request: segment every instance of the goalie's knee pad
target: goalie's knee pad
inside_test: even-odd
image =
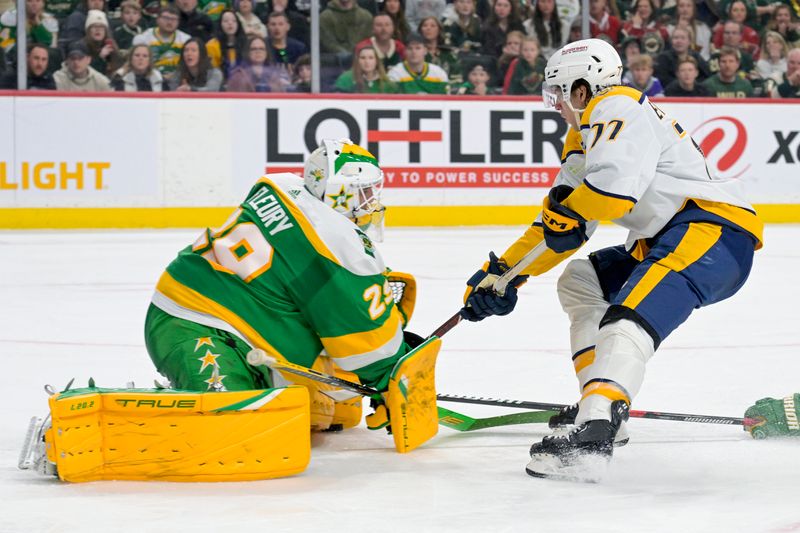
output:
[[[100,480],[223,481],[240,481],[284,477],[304,471],[310,458],[309,408],[308,393],[303,387],[293,387],[247,391],[198,393],[189,391],[132,389],[108,389],[90,388],[73,390],[51,396],[49,403],[52,422],[43,434],[47,460],[55,466],[60,479],[73,482]],[[28,464],[37,464],[32,456]]]

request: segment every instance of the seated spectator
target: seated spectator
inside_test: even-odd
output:
[[[297,11],[293,0],[267,0],[266,4],[266,11],[259,16],[264,20],[268,14],[274,12],[278,12],[285,13],[289,20],[291,28],[289,34],[289,36],[309,46],[310,42],[310,34],[309,23],[305,16]],[[259,13],[259,8],[256,8],[256,12]]]
[[[44,0],[25,0],[27,43],[33,43],[42,44],[48,47],[56,46],[58,39],[58,21],[50,14],[44,11]],[[0,46],[9,58],[16,54],[15,48],[17,31],[17,9],[11,9],[0,14]]]
[[[427,51],[425,62],[440,66],[447,73],[450,84],[460,84],[462,80],[460,64],[458,58],[453,52],[451,48],[444,45],[443,27],[437,18],[433,17],[426,17],[421,22],[418,29],[418,33],[423,37]]]
[[[699,53],[702,58],[707,61],[710,56],[710,43],[712,35],[709,27],[702,21],[696,18],[697,7],[694,0],[677,0],[676,9],[676,14],[672,23],[667,26],[668,31],[671,37],[675,28],[681,26],[690,28],[692,40],[690,44],[690,49],[695,52]]]
[[[215,37],[208,41],[206,45],[207,53],[213,68],[220,69],[224,77],[228,77],[233,69],[240,64],[244,55],[244,49],[248,39],[240,22],[232,10],[225,10],[217,22]]]
[[[223,76],[219,69],[212,67],[203,42],[196,38],[191,38],[184,46],[181,51],[181,56],[178,67],[177,75],[171,79],[168,86],[170,90],[178,92],[218,92],[222,90]]]
[[[111,81],[111,86],[115,91],[134,92],[161,92],[166,89],[162,75],[153,67],[152,54],[149,46],[142,44],[132,46],[125,65],[116,71]]]
[[[676,77],[677,67],[680,60],[690,57],[694,57],[700,73],[700,82],[709,76],[708,66],[699,53],[691,50],[691,39],[689,27],[679,26],[673,30],[672,39],[672,48],[664,51],[658,55],[655,64],[655,74],[664,86],[669,85]]]
[[[448,94],[448,76],[441,67],[427,63],[424,58],[427,52],[422,35],[411,33],[406,42],[406,60],[392,67],[388,74],[388,79],[399,86],[399,92],[407,94]]]
[[[52,76],[48,71],[49,54],[48,49],[45,45],[37,43],[33,43],[28,47],[27,62],[27,89],[32,90],[56,90],[55,82]],[[3,75],[0,82],[0,88],[7,89],[16,89],[18,85],[17,72],[12,70]],[[0,54],[0,60],[4,59]]]
[[[782,83],[777,86],[777,96],[784,98],[800,98],[800,48],[794,48],[789,51],[787,55],[787,70],[784,75]]]
[[[373,26],[372,15],[366,10],[358,6],[354,0],[330,0],[320,15],[320,48],[322,53],[333,53],[349,57],[354,51],[357,44],[370,36]]]
[[[355,54],[365,47],[370,47],[374,48],[379,58],[383,64],[384,69],[388,69],[402,61],[405,57],[405,44],[393,38],[394,32],[394,23],[392,18],[388,14],[379,13],[373,17],[372,28],[372,36],[360,41],[356,46],[354,50]]]
[[[683,59],[679,60],[676,79],[669,83],[665,89],[664,94],[669,97],[701,97],[709,95],[708,91],[705,86],[698,82],[699,71],[696,59],[692,56],[688,56]]]
[[[113,37],[121,52],[126,52],[131,48],[133,39],[144,31],[140,23],[142,15],[141,8],[138,0],[124,0],[121,5],[121,15],[122,23],[117,26],[113,31]]]
[[[663,42],[667,42],[669,38],[666,28],[659,23],[655,17],[655,10],[653,0],[635,0],[629,20],[624,23],[621,32],[621,38],[634,37],[644,40],[646,34],[653,33],[657,33]],[[654,51],[645,46],[645,50],[651,53]]]
[[[634,60],[629,64],[631,79],[625,84],[640,91],[650,97],[658,97],[664,95],[663,87],[659,79],[653,76],[653,60],[649,55],[643,54]]]
[[[746,8],[743,0],[735,0],[728,5],[727,20],[719,23],[715,26],[712,38],[712,42],[713,48],[717,49],[724,45],[731,46],[731,44],[727,43],[725,37],[726,32],[730,30],[729,22],[735,23],[739,28],[741,43],[737,47],[753,56],[757,55],[759,40],[759,34],[753,29],[745,24],[746,14]]]
[[[61,29],[58,44],[62,50],[68,50],[70,44],[85,37],[85,27],[86,17],[89,10],[97,10],[105,12],[105,0],[81,0],[77,7],[61,24]]]
[[[401,0],[384,0],[383,5],[380,12],[389,15],[392,19],[395,30],[393,36],[394,39],[402,43],[411,31],[410,26],[405,15],[405,10]],[[468,1],[473,2],[473,0]]]
[[[57,21],[62,22],[72,13],[76,10],[78,2],[77,0],[45,0],[45,10],[52,15]],[[15,8],[16,4],[16,0],[0,0],[0,13]],[[56,45],[55,41],[53,46]]]
[[[91,67],[91,57],[85,43],[80,40],[72,43],[68,49],[66,60],[61,68],[53,76],[58,91],[85,92],[99,92],[111,90],[109,79]]]
[[[115,42],[110,36],[109,26],[105,13],[98,10],[90,10],[87,15],[86,22],[86,35],[83,39],[92,58],[91,67],[97,71],[109,77],[123,64],[124,60],[122,55],[119,51]]]
[[[354,56],[352,68],[339,76],[335,83],[335,89],[340,92],[347,93],[394,93],[398,92],[397,86],[388,80],[383,64],[374,48],[370,46],[363,46]]]
[[[179,21],[179,14],[177,8],[170,6],[165,6],[160,9],[156,22],[156,27],[147,30],[133,39],[133,45],[145,44],[150,47],[154,67],[161,73],[164,78],[169,79],[176,70],[180,55],[180,50],[189,39],[189,35],[177,29]]]
[[[475,12],[475,0],[454,0],[454,17],[445,21],[443,27],[444,41],[446,45],[451,46],[463,52],[475,53],[480,52],[482,46],[482,24],[480,19]]]
[[[285,13],[271,13],[268,18],[267,24],[269,37],[270,51],[270,55],[273,59],[275,63],[282,65],[291,73],[294,64],[299,57],[307,53],[307,49],[305,44],[288,36],[290,28],[289,20]]]
[[[779,4],[776,8],[765,28],[766,31],[774,31],[780,34],[787,43],[792,43],[796,45],[800,42],[800,26],[794,19],[793,13],[790,7],[784,4]]]
[[[300,92],[307,93],[311,92],[312,73],[310,55],[306,54],[299,58],[293,67],[294,76],[292,82],[294,84],[296,92]]]
[[[175,0],[175,5],[179,12],[179,22],[178,29],[191,37],[195,37],[200,39],[204,42],[211,38],[213,29],[213,23],[210,17],[206,14],[198,10],[198,0]]]
[[[535,5],[532,17],[522,23],[528,36],[536,37],[541,46],[541,54],[544,59],[549,59],[553,52],[561,48],[565,44],[569,31],[569,25],[560,19],[556,6],[555,0],[538,0]]]
[[[508,33],[513,31],[524,32],[524,28],[521,21],[518,9],[518,2],[509,0],[495,0],[492,10],[482,29],[483,45],[483,53],[497,57],[500,57],[503,53],[503,48]]]
[[[516,95],[541,95],[542,84],[544,80],[544,69],[547,61],[540,55],[540,49],[538,41],[535,37],[525,37],[522,41],[520,56],[512,61],[505,78],[503,94]]]
[[[484,67],[481,63],[473,63],[466,68],[466,77],[467,81],[460,86],[455,94],[464,95],[479,95],[483,96],[493,94],[493,90],[490,86],[491,77]]]
[[[424,18],[431,17],[435,17],[437,20],[442,18],[445,12],[446,4],[446,0],[406,0],[405,11],[406,17],[411,28],[417,28]]]
[[[268,45],[265,39],[258,37],[251,37],[247,42],[244,52],[244,61],[232,71],[226,85],[226,90],[233,92],[286,92],[293,89],[289,75],[286,69],[281,66],[271,64]]]
[[[754,71],[754,63],[753,56],[744,49],[742,38],[742,24],[735,22],[729,21],[724,23],[723,48],[728,47],[735,50],[739,58],[740,69],[744,76],[751,76]],[[709,72],[716,73],[719,69],[718,65],[720,50],[716,48],[712,53],[709,62]]]
[[[790,49],[780,33],[767,31],[764,36],[761,48],[761,57],[756,63],[755,68],[759,77],[766,82],[770,79],[776,85],[781,83],[787,70],[787,55]]]
[[[254,13],[253,6],[253,0],[235,0],[236,15],[247,36],[258,36],[263,38],[267,38],[267,28],[258,16]],[[287,16],[287,24],[291,24]]]
[[[740,65],[739,54],[737,50],[727,46],[723,46],[719,52],[718,62],[719,72],[708,78],[703,84],[708,90],[711,96],[722,98],[745,98],[753,95],[753,87],[751,83],[739,75]]]
[[[763,14],[768,14],[774,11],[774,7],[765,2],[763,6],[757,6],[755,0],[720,0],[718,4],[719,12],[724,15],[727,20],[734,20],[758,31],[761,26],[759,7]],[[732,5],[737,2],[736,6]]]
[[[571,23],[568,37],[566,42],[571,43],[583,39],[582,30],[582,22],[580,19],[576,19]]]
[[[200,12],[208,16],[213,23],[217,22],[223,12],[232,8],[231,0],[199,0],[198,4]]]
[[[623,68],[622,75],[622,83],[626,84],[631,80],[630,67],[631,62],[643,54],[640,40],[634,37],[628,37],[620,45],[620,54],[622,61]]]
[[[591,37],[596,38],[600,35],[606,35],[611,39],[612,43],[616,44],[620,42],[620,32],[622,28],[622,23],[619,18],[610,13],[607,4],[607,0],[590,0],[590,7],[589,11],[590,17],[590,33]]]
[[[502,54],[497,62],[498,79],[504,80],[507,72],[512,61],[520,56],[522,41],[526,35],[519,31],[511,31],[506,37],[506,41],[503,47]]]

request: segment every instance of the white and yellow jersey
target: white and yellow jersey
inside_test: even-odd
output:
[[[594,96],[581,116],[580,132],[585,155],[585,173],[582,184],[564,201],[564,205],[589,220],[610,220],[630,230],[626,245],[630,250],[639,239],[654,237],[690,200],[706,212],[737,225],[754,236],[761,244],[763,224],[756,216],[751,205],[745,200],[741,184],[738,180],[722,179],[711,173],[706,165],[703,153],[683,127],[652,103],[639,91],[626,87],[611,87]]]

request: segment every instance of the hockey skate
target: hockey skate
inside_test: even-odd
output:
[[[619,399],[611,404],[611,421],[603,420],[592,420],[574,428],[566,435],[545,437],[540,443],[535,443],[530,450],[531,460],[525,469],[530,476],[573,481],[590,482],[598,482],[604,474],[613,455],[614,439],[621,423],[628,419],[628,405]]]
[[[555,435],[563,434],[561,430],[574,425],[579,407],[577,403],[562,408],[557,414],[552,416],[548,423],[549,427],[554,430]],[[614,447],[621,447],[626,445],[630,439],[627,430],[626,423],[622,422],[618,430],[614,439]]]

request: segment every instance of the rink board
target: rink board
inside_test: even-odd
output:
[[[304,159],[322,137],[349,137],[377,155],[387,175],[383,202],[388,205],[387,224],[397,226],[497,225],[530,223],[557,173],[566,128],[557,113],[545,109],[540,99],[504,98],[385,97],[369,98],[340,95],[285,95],[265,97],[249,95],[94,95],[18,93],[0,92],[0,136],[0,228],[97,228],[196,227],[222,222],[258,177],[266,172],[300,171]],[[718,176],[741,180],[747,196],[767,222],[800,222],[800,138],[796,118],[798,104],[769,100],[662,99],[659,103],[705,151],[710,171]]]

